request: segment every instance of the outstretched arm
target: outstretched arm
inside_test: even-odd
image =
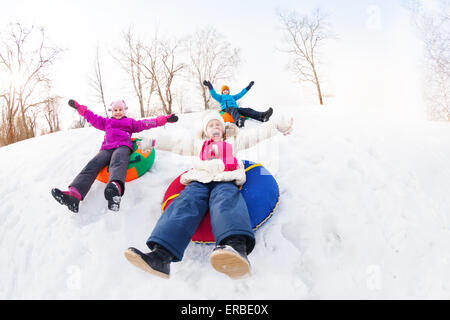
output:
[[[142,135],[138,137],[143,140],[139,142],[139,146],[143,151],[147,150],[151,150],[152,146],[159,150],[171,152],[182,155],[189,156],[194,156],[199,154],[200,150],[196,147],[195,140],[192,136],[188,135],[188,136],[180,134],[177,135],[172,132],[170,133],[163,131],[146,135]]]
[[[210,93],[213,99],[214,99],[218,102],[221,103],[222,101],[222,95],[220,95],[216,92],[214,88],[211,88],[210,91]]]
[[[207,86],[213,99],[220,103],[222,102],[222,96],[217,93],[213,87],[210,81],[204,80],[203,83],[206,87]]]
[[[237,100],[243,97],[251,88],[254,84],[254,81],[251,81],[247,87],[245,88],[239,93],[235,95],[233,95],[233,97],[236,101]]]
[[[258,126],[258,127],[246,130],[241,130],[238,134],[236,138],[235,145],[236,152],[250,148],[254,146],[262,141],[270,138],[274,136],[279,132],[285,135],[292,133],[293,117],[288,120],[284,118],[280,118],[279,120],[266,122]]]
[[[135,133],[165,125],[167,122],[171,123],[178,122],[178,117],[174,114],[170,114],[172,115],[163,116],[159,116],[155,118],[150,119],[138,120],[133,120],[133,132]]]
[[[72,108],[76,109],[78,113],[86,119],[91,125],[100,130],[105,130],[105,128],[106,118],[100,116],[96,114],[89,110],[86,106],[82,105],[81,105],[76,101],[71,99],[68,103]]]
[[[235,99],[233,100],[238,100],[244,96],[248,91],[247,88],[244,88],[242,91],[237,94],[232,96]]]

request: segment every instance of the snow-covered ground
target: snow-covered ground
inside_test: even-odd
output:
[[[138,270],[124,258],[123,251],[131,245],[146,250],[145,242],[160,214],[161,201],[166,188],[175,177],[191,166],[189,158],[158,151],[155,163],[149,172],[137,180],[128,182],[119,213],[108,212],[103,194],[104,184],[96,181],[77,214],[73,214],[54,200],[50,193],[52,187],[65,188],[100,147],[103,133],[93,128],[76,129],[39,137],[0,148],[0,299],[322,299],[338,298],[380,299],[450,298],[450,124],[355,116],[337,107],[278,108],[275,112],[294,115],[295,121],[294,133],[286,137],[279,135],[242,154],[239,158],[260,162],[273,173],[280,186],[281,198],[276,214],[256,232],[256,248],[249,257],[252,265],[252,277],[234,281],[215,271],[208,262],[212,246],[193,244],[189,246],[182,262],[171,264],[171,280],[163,280]],[[181,115],[177,124],[155,129],[192,132],[197,114]],[[257,122],[249,121],[247,127],[258,126]]]

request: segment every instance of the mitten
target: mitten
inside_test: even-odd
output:
[[[78,109],[79,104],[74,100],[72,99],[71,98],[68,102],[69,106],[70,106],[75,109]]]
[[[84,115],[87,109],[87,107],[83,105],[81,105],[76,101],[72,99],[71,98],[68,102],[69,106],[70,106],[78,111],[78,112],[81,116],[85,116]]]
[[[285,135],[290,134],[293,130],[293,120],[292,116],[289,120],[284,117],[282,117],[276,121],[276,126],[279,132],[283,133]]]
[[[167,120],[167,122],[172,123],[173,123],[178,121],[178,117],[174,114],[170,114],[172,115],[166,116]]]
[[[136,142],[138,146],[139,150],[140,149],[145,153],[146,153],[152,150],[152,149],[155,145],[155,139],[148,137],[143,137],[142,140]]]
[[[205,80],[204,79],[203,84],[209,88],[211,90],[213,87],[211,83],[209,81]]]
[[[254,84],[254,81],[251,81],[247,87],[246,86],[247,91],[251,89],[251,88]]]
[[[227,122],[225,124],[225,135],[227,139],[237,136],[239,132],[239,128],[233,123]]]

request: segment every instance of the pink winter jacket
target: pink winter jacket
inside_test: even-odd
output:
[[[91,125],[100,130],[106,131],[105,132],[104,140],[100,150],[107,150],[117,148],[121,146],[126,146],[132,149],[132,144],[131,137],[132,133],[136,133],[145,130],[165,125],[167,121],[167,116],[158,116],[157,118],[141,120],[135,120],[131,118],[124,117],[118,120],[114,118],[105,118],[95,114],[92,111],[88,110],[86,106],[80,105],[77,109],[78,113],[86,119]]]

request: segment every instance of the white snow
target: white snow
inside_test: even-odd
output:
[[[332,299],[385,299],[450,298],[450,195],[450,124],[357,116],[333,105],[327,107],[277,108],[276,113],[293,114],[295,121],[294,133],[286,137],[279,135],[242,154],[239,158],[260,162],[273,173],[280,186],[281,198],[276,214],[256,232],[256,248],[249,257],[252,267],[252,276],[241,280],[232,280],[214,270],[208,262],[212,246],[190,244],[182,262],[172,264],[170,280],[159,279],[132,266],[123,256],[124,250],[131,245],[146,251],[145,242],[160,215],[161,200],[167,187],[176,176],[190,167],[190,158],[158,151],[155,163],[149,172],[137,180],[127,183],[119,213],[108,211],[103,194],[104,183],[96,181],[75,215],[54,200],[49,191],[54,187],[65,188],[100,147],[103,133],[93,128],[75,129],[39,137],[0,148],[0,299]],[[179,123],[154,130],[171,130],[175,133],[191,131],[199,114],[180,115]],[[249,121],[247,127],[258,126],[257,122]]]

